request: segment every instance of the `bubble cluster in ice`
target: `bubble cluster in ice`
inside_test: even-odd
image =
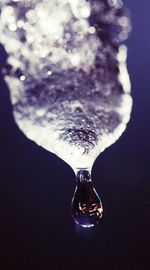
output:
[[[126,47],[121,43],[127,39],[130,28],[127,12],[124,8],[121,0],[42,0],[1,0],[0,5],[1,12],[0,19],[0,30],[1,42],[5,47],[8,54],[8,60],[3,72],[9,86],[15,120],[22,131],[31,139],[48,150],[55,153],[71,164],[78,163],[83,159],[82,163],[86,163],[90,156],[96,156],[107,147],[116,141],[124,130],[129,119],[132,103],[130,95],[130,83],[126,65]]]

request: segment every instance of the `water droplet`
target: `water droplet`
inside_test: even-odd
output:
[[[73,218],[77,224],[79,224],[83,227],[93,227],[100,219],[102,217],[103,209],[101,201],[93,185],[89,171],[85,170],[79,170],[77,173],[77,184],[72,201],[72,214]]]

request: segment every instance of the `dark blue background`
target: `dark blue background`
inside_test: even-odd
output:
[[[70,213],[70,203],[75,185],[74,175],[70,167],[61,160],[30,141],[21,133],[14,122],[12,115],[8,89],[1,75],[0,78],[0,270],[10,269],[29,270],[39,269],[46,270],[64,269],[68,270],[78,269],[145,270],[150,270],[149,254],[150,246],[150,131],[150,33],[150,0],[127,0],[124,1],[131,11],[132,16],[133,30],[128,43],[129,50],[128,65],[132,83],[132,93],[134,100],[134,105],[131,120],[125,133],[115,144],[104,152],[97,160],[93,168],[93,178],[97,189],[101,195],[104,206],[104,216],[102,221],[95,229],[83,231],[73,225]],[[5,61],[5,53],[0,47],[1,61],[1,67]]]

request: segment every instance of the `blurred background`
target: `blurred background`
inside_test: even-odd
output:
[[[128,57],[128,67],[132,84],[132,94],[134,102],[131,120],[125,132],[116,143],[99,156],[93,168],[92,175],[95,186],[101,197],[104,207],[104,216],[101,222],[93,229],[80,229],[74,225],[70,212],[70,204],[75,186],[75,177],[71,168],[56,156],[39,147],[27,139],[18,128],[13,120],[8,88],[1,74],[0,79],[0,270],[11,269],[40,269],[44,270],[51,269],[84,269],[139,270],[150,270],[149,258],[150,242],[150,141],[150,37],[149,32],[150,0],[123,0],[131,12],[133,29],[127,44],[129,52]],[[2,69],[6,59],[4,48],[0,45],[0,65]]]

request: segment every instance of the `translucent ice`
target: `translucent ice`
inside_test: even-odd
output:
[[[50,0],[0,0],[1,13],[0,20],[0,32],[1,42],[5,47],[8,54],[8,60],[4,72],[5,78],[9,86],[14,116],[17,123],[26,136],[49,151],[53,152],[63,159],[73,167],[78,168],[89,168],[99,153],[116,141],[123,132],[130,117],[132,102],[130,94],[130,82],[126,66],[126,59],[127,49],[122,43],[128,36],[130,25],[126,11],[121,0]]]

